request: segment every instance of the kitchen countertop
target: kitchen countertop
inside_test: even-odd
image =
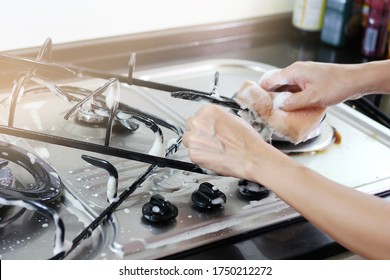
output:
[[[127,63],[132,52],[137,53],[137,62],[135,70],[146,70],[155,67],[219,58],[228,58],[252,60],[280,67],[284,67],[298,60],[306,60],[341,63],[356,63],[369,61],[359,53],[359,39],[344,48],[337,48],[326,45],[320,42],[318,34],[313,36],[299,32],[291,26],[291,14],[278,15],[238,22],[199,26],[187,28],[101,39],[58,45],[53,42],[53,60],[116,73],[126,73]],[[322,259],[331,258],[346,251],[343,247],[336,243],[328,236],[302,218],[298,218],[281,227],[276,227],[250,233],[169,257],[183,259]],[[38,48],[16,50],[10,54],[30,57],[35,57]],[[12,77],[13,68],[9,68],[3,75]]]

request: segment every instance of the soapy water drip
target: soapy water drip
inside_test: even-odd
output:
[[[107,201],[110,203],[114,202],[118,200],[117,196],[118,182],[118,172],[116,168],[109,162],[105,160],[90,156],[86,155],[81,155],[82,159],[95,166],[101,168],[105,170],[109,173],[109,178],[107,184]]]

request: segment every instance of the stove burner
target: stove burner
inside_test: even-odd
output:
[[[134,131],[138,129],[140,125],[133,121],[134,116],[130,113],[119,109],[120,87],[118,80],[113,78],[100,87],[93,91],[88,89],[74,86],[66,86],[58,85],[45,77],[35,74],[30,79],[41,86],[26,91],[34,92],[46,88],[51,92],[68,102],[72,103],[76,103],[64,116],[65,120],[70,121],[72,116],[74,116],[75,123],[82,124],[84,127],[89,126],[93,126],[93,128],[102,127],[105,129],[105,144],[108,146],[114,124],[118,123],[124,128],[130,131]],[[14,119],[14,110],[11,110],[9,120]],[[137,120],[143,122],[142,114]],[[17,95],[16,91],[13,95]]]
[[[155,116],[123,104],[119,102],[120,96],[120,86],[118,80],[113,78],[97,89],[93,91],[88,89],[74,86],[68,86],[58,85],[44,77],[35,74],[30,79],[39,85],[39,86],[23,90],[23,94],[30,93],[39,92],[46,89],[70,103],[76,103],[72,108],[65,113],[64,118],[66,121],[62,125],[65,129],[70,130],[78,136],[77,130],[83,130],[88,129],[87,136],[100,137],[105,137],[105,146],[109,146],[112,133],[114,129],[116,133],[133,132],[139,129],[141,124],[152,130],[155,134],[155,143],[151,150],[157,153],[155,155],[164,156],[161,148],[163,137],[162,132],[158,125],[160,125],[174,132],[179,136],[183,133],[182,128],[176,126]],[[9,115],[9,126],[12,126],[15,118],[15,108],[11,109]],[[20,94],[13,91],[12,96]],[[80,128],[74,127],[76,123]],[[85,134],[85,130],[81,133]],[[70,125],[66,122],[70,122]]]
[[[36,183],[29,186],[20,186],[16,175],[14,175],[12,179],[9,177],[4,181],[15,180],[15,185],[0,185],[0,197],[7,199],[15,199],[48,202],[57,199],[62,194],[63,186],[57,173],[54,169],[45,162],[28,151],[8,143],[0,141],[0,156],[5,159],[15,163],[28,171],[33,177]],[[2,171],[6,173],[8,171]]]
[[[320,125],[319,131],[318,135],[304,142],[298,144],[294,144],[290,142],[281,140],[277,140],[273,139],[270,142],[274,147],[283,152],[290,155],[296,154],[309,153],[314,153],[322,151],[329,147],[330,145],[335,144],[337,131],[329,124],[324,120]]]

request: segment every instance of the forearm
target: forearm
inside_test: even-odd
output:
[[[363,95],[378,93],[379,94],[390,94],[390,60],[385,60],[383,61],[375,61],[367,63],[362,64],[348,65],[352,70],[345,74],[346,79],[350,85],[354,92],[352,94],[360,93]]]
[[[338,184],[311,170],[265,142],[257,132],[248,123],[216,105],[210,105],[201,108],[196,114],[188,119],[186,125],[186,131],[183,136],[183,144],[189,148],[189,155],[192,161],[199,165],[222,175],[246,179],[260,183],[272,190],[283,200],[294,208],[312,223],[334,238],[338,242],[356,253],[369,258],[377,258],[390,259],[390,203],[381,199]]]
[[[390,224],[389,220],[390,212],[390,204],[379,198],[362,193],[329,180],[315,172],[297,163],[291,158],[282,157],[276,165],[269,164],[263,172],[252,172],[258,176],[255,180],[262,183],[275,192],[278,196],[304,216],[308,220],[343,245],[352,251],[367,258],[390,258]]]

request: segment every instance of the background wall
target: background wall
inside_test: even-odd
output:
[[[60,43],[99,38],[179,27],[244,19],[292,11],[294,0],[161,0],[33,0],[1,0],[0,27],[0,51],[39,46],[49,37],[53,38],[53,43]]]

